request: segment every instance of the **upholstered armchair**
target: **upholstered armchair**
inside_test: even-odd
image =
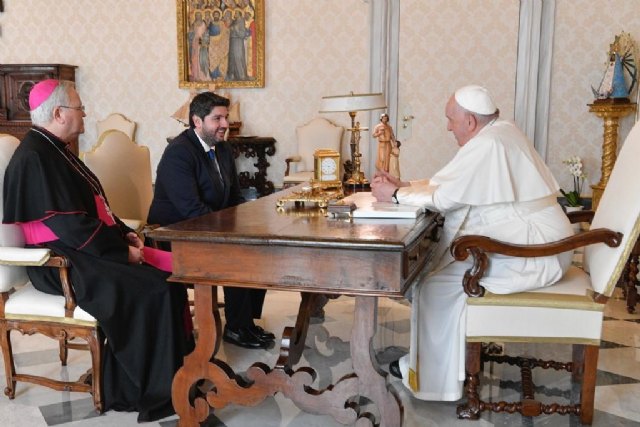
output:
[[[152,176],[150,154],[148,147],[140,146],[133,142],[129,136],[118,130],[107,130],[102,134],[93,150],[84,154],[84,162],[98,178],[102,184],[112,210],[125,224],[140,233],[146,224],[149,208],[153,197]]]
[[[24,238],[21,230],[18,226],[10,224],[0,224],[0,347],[3,357],[7,386],[3,392],[12,400],[15,396],[17,382],[26,382],[44,386],[61,391],[88,392],[92,394],[95,408],[100,413],[103,409],[101,390],[101,363],[103,340],[96,319],[76,305],[73,287],[70,280],[68,259],[56,255],[47,249],[32,249],[24,248]],[[17,371],[15,366],[11,333],[14,329],[25,335],[42,334],[59,342],[59,357],[63,366],[67,364],[68,349],[88,349],[91,353],[91,369],[75,381],[71,381],[41,376],[26,370]],[[39,291],[32,286],[26,274],[26,265],[58,268],[65,296],[50,295]],[[12,155],[19,143],[17,139],[8,135],[0,135],[0,200],[2,200],[2,188],[4,172]],[[0,204],[0,218],[2,215],[2,204]]]
[[[114,130],[118,130],[124,133],[133,141],[135,141],[135,137],[136,123],[130,120],[123,115],[119,113],[111,113],[104,119],[97,122],[97,133],[99,139],[105,131]]]
[[[285,175],[283,181],[283,187],[288,187],[309,181],[313,178],[314,162],[314,154],[317,149],[330,149],[341,152],[341,142],[344,131],[343,127],[334,124],[325,118],[318,117],[305,124],[296,128],[297,150],[297,154],[290,156],[285,159],[286,165]]]
[[[635,183],[640,182],[640,170],[637,166],[637,160],[640,156],[640,124],[635,125],[622,148],[596,212],[577,212],[569,215],[572,222],[591,220],[589,230],[554,243],[530,246],[509,244],[480,236],[463,236],[454,241],[450,250],[458,261],[473,256],[473,267],[465,274],[463,286],[468,296],[466,322],[466,404],[457,407],[459,418],[477,419],[482,411],[518,412],[525,416],[555,413],[578,415],[582,424],[591,424],[593,418],[596,372],[605,304],[612,294],[639,234],[640,228],[640,193],[634,190]],[[559,282],[549,287],[527,292],[505,295],[495,295],[485,291],[481,284],[482,275],[488,266],[490,253],[521,257],[540,257],[573,250],[584,246],[583,266],[572,266]],[[520,365],[522,378],[522,400],[513,402],[483,401],[479,395],[481,363],[488,361]],[[531,372],[533,368],[550,368],[571,373],[572,379],[581,383],[579,402],[545,403],[535,398]],[[501,342],[509,350],[509,342],[571,344],[573,348],[573,360],[565,363],[556,361],[488,354],[482,351],[482,342]]]

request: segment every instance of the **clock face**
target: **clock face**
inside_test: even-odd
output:
[[[337,164],[335,158],[324,158],[321,162],[321,181],[332,181],[337,180]]]
[[[335,175],[335,173],[337,169],[337,167],[335,159],[331,158],[324,158],[321,162],[321,170],[323,175]]]

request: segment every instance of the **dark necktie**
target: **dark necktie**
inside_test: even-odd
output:
[[[224,188],[224,180],[222,177],[218,162],[217,161],[215,153],[215,151],[213,148],[208,151],[208,155],[211,160],[212,160],[214,167],[214,168],[217,172],[220,178],[220,180]]]

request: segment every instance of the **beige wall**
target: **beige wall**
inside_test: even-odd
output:
[[[158,162],[166,144],[166,138],[184,129],[169,116],[188,98],[188,91],[178,88],[176,25],[176,2],[172,0],[112,0],[90,1],[68,0],[5,0],[5,12],[0,15],[0,63],[65,63],[77,65],[77,85],[87,109],[86,130],[80,141],[80,149],[87,152],[97,140],[95,122],[112,112],[120,112],[138,123],[137,142],[150,147],[154,166]],[[368,33],[369,5],[361,0],[330,0],[314,1],[266,0],[266,87],[259,89],[235,89],[226,91],[234,101],[240,101],[244,126],[242,133],[248,135],[274,136],[277,140],[277,152],[268,174],[277,184],[284,173],[284,157],[295,153],[295,127],[318,115],[321,96],[368,90]],[[347,114],[335,118],[347,126]]]
[[[447,100],[458,87],[469,84],[481,84],[490,90],[504,117],[513,119],[517,49],[519,2],[510,0],[475,1],[461,0],[403,0],[401,4],[400,65],[399,91],[400,95],[400,111],[409,104],[414,117],[412,125],[412,137],[401,142],[401,173],[403,179],[417,179],[431,176],[452,158],[458,147],[452,135],[448,132],[444,110]]]
[[[89,150],[96,140],[95,122],[112,112],[121,112],[138,123],[137,141],[151,148],[154,165],[158,162],[168,138],[183,129],[169,116],[188,97],[188,91],[177,88],[176,3],[172,0],[112,0],[90,1],[68,0],[5,0],[5,12],[0,15],[0,63],[66,63],[78,65],[77,84],[88,110],[85,135],[81,138],[81,150]],[[488,85],[495,93],[504,115],[513,116],[518,0],[457,0],[401,1],[401,54],[406,68],[401,67],[400,98],[412,93],[421,98],[414,107],[423,120],[414,126],[413,137],[407,141],[401,167],[410,176],[431,173],[450,158],[454,149],[451,136],[446,133],[442,110],[447,95],[457,86],[474,80]],[[266,87],[262,89],[237,89],[226,91],[235,100],[240,100],[245,134],[271,136],[278,140],[276,157],[271,161],[270,178],[279,185],[284,168],[283,158],[294,152],[296,126],[316,116],[322,95],[367,91],[369,66],[369,0],[266,0]],[[640,39],[640,22],[637,18],[637,0],[557,0],[549,137],[549,164],[563,187],[570,182],[561,160],[575,154],[584,157],[591,182],[598,182],[602,121],[587,111],[586,104],[592,101],[590,85],[597,85],[604,70],[605,53],[615,34],[623,30]],[[631,117],[622,122],[621,134],[624,138],[632,123]],[[348,115],[328,115],[346,127]],[[431,147],[429,151],[417,150],[421,146]]]
[[[552,75],[548,162],[552,170],[563,188],[571,188],[571,178],[565,166],[561,164],[562,160],[575,155],[581,156],[585,162],[585,167],[591,185],[600,181],[601,151],[603,136],[603,121],[588,111],[587,105],[593,101],[591,86],[597,87],[605,70],[609,45],[614,41],[614,36],[622,31],[630,33],[636,42],[640,42],[640,20],[638,14],[640,3],[636,0],[557,0],[556,21]],[[636,117],[627,117],[621,121],[619,147],[621,146]],[[591,188],[586,188],[587,193],[591,193]]]

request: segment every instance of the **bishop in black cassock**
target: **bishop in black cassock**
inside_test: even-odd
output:
[[[4,190],[4,222],[22,225],[29,246],[47,247],[71,260],[70,273],[78,305],[97,319],[106,339],[103,361],[103,393],[105,410],[139,411],[138,421],[152,421],[174,413],[171,401],[171,385],[173,377],[193,343],[185,323],[186,292],[184,287],[166,282],[168,274],[149,265],[130,262],[130,229],[109,211],[108,202],[98,179],[68,148],[67,142],[56,135],[60,126],[71,126],[85,115],[81,108],[63,112],[61,106],[54,106],[53,126],[34,127],[27,134],[17,149],[5,173]],[[62,295],[61,284],[55,269],[29,268],[28,273],[34,287],[46,293]],[[73,86],[68,86],[70,100],[66,105],[80,100]]]

